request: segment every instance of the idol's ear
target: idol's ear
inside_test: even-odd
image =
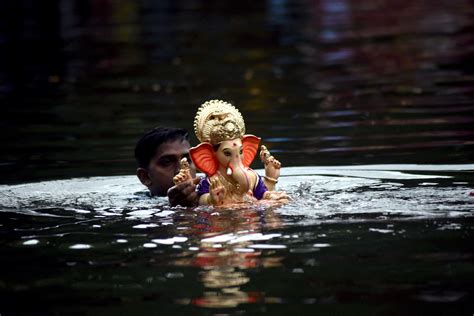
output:
[[[243,165],[248,168],[254,159],[258,149],[259,143],[261,138],[258,137],[253,135],[247,134],[249,135],[244,135],[242,139],[243,153]]]
[[[196,167],[203,172],[208,176],[211,176],[215,174],[218,168],[217,160],[215,158],[215,153],[211,144],[206,142],[202,142],[197,146],[190,148],[190,155]]]

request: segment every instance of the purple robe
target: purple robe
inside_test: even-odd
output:
[[[268,190],[263,181],[261,177],[257,174],[256,174],[258,179],[256,184],[252,191],[254,197],[259,200],[263,198],[264,193]],[[209,179],[209,177],[205,177],[200,180],[200,181],[196,188],[196,190],[199,196],[200,196],[206,193],[209,193],[210,184]]]

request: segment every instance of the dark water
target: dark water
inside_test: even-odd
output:
[[[0,314],[105,314],[215,315],[290,314],[426,314],[471,315],[474,311],[473,191],[474,73],[471,61],[474,49],[472,1],[271,1],[41,1],[0,1],[0,102],[1,106],[0,199]],[[245,116],[247,131],[259,136],[285,166],[279,186],[294,198],[287,206],[258,205],[235,210],[169,208],[165,199],[149,199],[134,174],[133,148],[138,137],[153,126],[182,126],[192,131],[192,119],[199,104],[214,97],[233,102]]]
[[[474,183],[472,172],[474,165],[402,165],[380,166],[369,165],[357,167],[311,168],[286,168],[278,185],[294,198],[285,206],[257,205],[235,209],[218,209],[203,207],[196,209],[170,208],[165,198],[151,199],[145,196],[135,176],[124,176],[52,181],[11,186],[0,186],[2,271],[0,286],[2,312],[14,314],[28,313],[81,314],[232,315],[270,313],[278,315],[298,314],[432,314],[469,315],[473,309],[474,255],[472,245],[474,202],[468,194]]]

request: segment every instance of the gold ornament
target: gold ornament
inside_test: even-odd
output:
[[[200,142],[208,142],[215,145],[225,140],[229,140],[238,138],[242,138],[245,133],[245,124],[242,116],[238,109],[229,103],[221,100],[211,100],[202,104],[197,111],[194,122],[194,127],[195,133]]]

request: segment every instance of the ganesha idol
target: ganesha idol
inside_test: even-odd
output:
[[[259,137],[245,133],[245,124],[241,114],[232,104],[219,100],[210,100],[200,106],[195,117],[194,125],[195,133],[201,144],[190,149],[190,156],[196,167],[207,175],[201,180],[197,187],[200,205],[224,206],[244,202],[252,202],[263,199],[286,202],[288,198],[287,193],[274,190],[280,174],[281,163],[271,155],[265,146],[261,145],[260,157],[265,167],[265,176],[261,177],[249,167],[256,155],[260,141]],[[174,180],[178,183],[189,180],[190,176],[186,169],[186,162],[183,160],[184,165]]]

